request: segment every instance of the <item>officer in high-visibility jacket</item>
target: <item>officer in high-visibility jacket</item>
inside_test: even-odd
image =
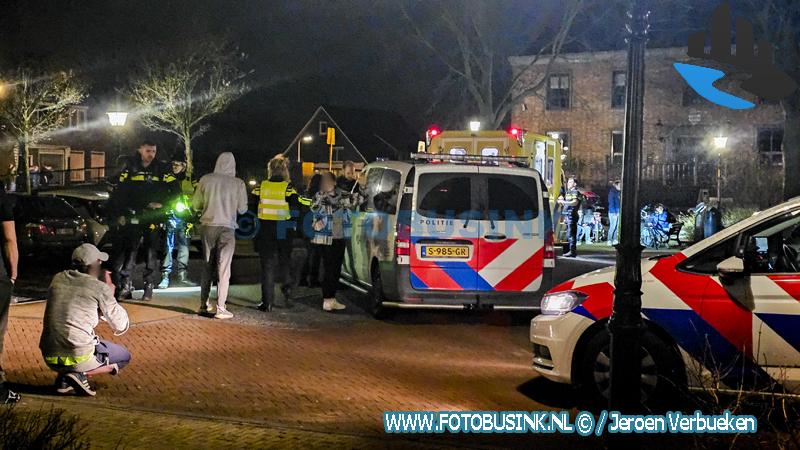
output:
[[[144,247],[146,256],[143,276],[144,286],[144,294],[141,300],[151,300],[159,275],[159,256],[163,248],[163,225],[166,220],[165,206],[169,198],[174,196],[175,178],[165,163],[156,159],[157,148],[155,143],[145,140],[140,146],[136,155],[132,155],[126,162],[118,177],[116,187],[110,197],[108,207],[112,234],[113,256],[111,260],[114,282],[116,286],[116,296],[118,300],[130,299],[133,288],[131,277],[136,261],[136,257],[140,247]]]
[[[277,283],[283,296],[283,302],[288,308],[291,304],[290,296],[295,281],[293,276],[295,272],[291,263],[292,241],[301,226],[297,223],[301,207],[310,205],[310,200],[300,196],[291,184],[287,160],[282,155],[278,155],[268,162],[268,179],[252,192],[260,197],[257,212],[260,228],[255,240],[255,247],[260,256],[261,270],[261,303],[258,308],[263,311],[271,311],[275,303],[274,291]]]

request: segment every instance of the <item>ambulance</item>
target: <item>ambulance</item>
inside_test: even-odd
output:
[[[367,201],[351,219],[352,234],[340,281],[369,296],[372,313],[379,318],[393,308],[538,310],[542,292],[549,288],[555,259],[553,245],[548,187],[540,173],[528,166],[531,158],[523,156],[508,156],[510,140],[505,136],[457,137],[454,132],[453,140],[438,140],[444,150],[415,154],[411,161],[378,161],[364,167]],[[477,156],[465,146],[471,142],[482,145]]]
[[[744,220],[676,254],[642,260],[642,315],[646,326],[641,336],[642,397],[650,404],[662,404],[682,388],[737,392],[741,390],[787,394],[800,394],[800,198],[796,198]],[[549,290],[542,300],[541,314],[532,320],[530,334],[533,350],[533,367],[544,377],[560,383],[570,383],[577,388],[580,400],[590,404],[603,404],[609,393],[609,334],[606,327],[612,310],[615,268],[609,267],[580,276]]]

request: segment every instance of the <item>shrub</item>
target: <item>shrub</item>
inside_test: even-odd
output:
[[[85,429],[79,422],[76,416],[67,415],[63,409],[57,409],[30,411],[18,411],[16,406],[0,407],[0,450],[31,448],[53,450],[89,449],[89,443],[85,436]]]
[[[695,218],[693,213],[691,211],[685,212],[678,213],[677,217],[677,221],[683,224],[680,233],[680,240],[683,242],[690,243],[694,242],[695,222]]]
[[[753,215],[759,209],[752,207],[734,207],[728,208],[722,207],[722,224],[724,228],[730,227],[730,226],[743,220]]]

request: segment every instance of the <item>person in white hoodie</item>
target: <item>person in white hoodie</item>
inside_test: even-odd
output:
[[[200,215],[201,232],[205,265],[201,281],[201,296],[200,315],[211,313],[211,305],[209,301],[212,271],[217,270],[217,305],[215,319],[228,319],[234,316],[226,308],[232,261],[235,249],[235,230],[237,226],[237,215],[247,212],[247,191],[244,181],[236,177],[236,167],[234,155],[226,151],[218,156],[214,172],[202,177],[192,198],[192,206]]]

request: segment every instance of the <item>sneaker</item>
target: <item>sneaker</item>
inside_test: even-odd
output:
[[[270,303],[262,301],[258,306],[258,310],[265,312],[269,312],[273,310],[273,305]]]
[[[570,252],[563,254],[563,257],[566,257],[573,258],[577,256],[577,253],[573,252]]]
[[[346,305],[339,303],[334,297],[333,302],[333,304],[332,305],[334,310],[342,310],[346,309]]]
[[[333,307],[335,299],[324,299],[323,304],[323,310],[326,311],[333,311],[335,307]]]
[[[62,374],[57,377],[55,383],[56,392],[63,395],[67,395],[74,394],[75,390],[67,381],[66,377]]]
[[[151,283],[146,283],[144,286],[143,294],[140,300],[141,301],[148,301],[152,300],[153,296],[154,285]]]
[[[10,404],[19,402],[21,400],[21,396],[17,393],[4,387],[0,385],[0,404]]]
[[[89,383],[88,378],[84,373],[74,372],[70,372],[65,375],[66,380],[75,390],[83,395],[94,396],[97,394],[91,387]]]
[[[169,288],[170,284],[169,274],[165,274],[162,278],[160,282],[157,287],[159,289],[165,289]]]
[[[226,310],[222,309],[218,309],[214,317],[217,319],[222,319],[220,320],[229,319],[235,316],[230,312]]]

